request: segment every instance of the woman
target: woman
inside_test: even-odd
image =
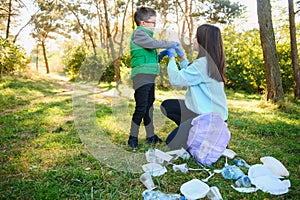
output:
[[[185,99],[168,99],[162,102],[161,106],[161,110],[163,114],[176,123],[178,127],[171,132],[167,137],[166,142],[171,149],[177,149],[182,147],[187,148],[187,140],[189,131],[191,127],[191,121],[197,116],[212,112],[218,113],[223,120],[226,121],[228,117],[228,110],[226,96],[224,89],[224,84],[226,81],[226,66],[225,57],[221,33],[219,28],[215,26],[207,24],[198,26],[196,36],[193,41],[193,50],[198,51],[197,58],[190,65],[188,61],[184,56],[180,58],[180,69],[178,69],[175,60],[175,49],[168,49],[167,52],[169,58],[168,69],[168,74],[172,85],[177,86],[188,86]]]

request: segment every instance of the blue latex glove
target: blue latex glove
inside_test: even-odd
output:
[[[184,55],[183,51],[179,43],[175,48],[175,50],[179,58],[183,57]]]
[[[168,54],[167,50],[165,50],[161,51],[158,55],[158,62],[162,62],[161,61],[164,57],[168,55]]]
[[[174,49],[179,45],[181,45],[177,42],[173,41],[172,43],[172,47],[170,47]]]
[[[167,54],[169,59],[173,57],[175,58],[176,56],[175,57],[176,52],[175,49],[171,48],[170,48],[168,49],[167,50]]]

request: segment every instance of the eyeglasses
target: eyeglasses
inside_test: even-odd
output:
[[[156,23],[155,21],[150,21],[144,20],[144,22],[153,24],[155,27]]]

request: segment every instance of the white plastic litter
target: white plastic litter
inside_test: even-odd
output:
[[[207,184],[203,182],[198,179],[193,179],[183,184],[180,188],[181,193],[184,195],[187,200],[194,200],[202,198],[204,198],[208,192],[209,192],[210,188]]]
[[[236,155],[236,154],[233,150],[229,149],[225,149],[225,150],[222,155],[231,159],[233,159]]]
[[[210,175],[206,178],[201,180],[204,182],[208,182],[209,179],[213,176],[214,176],[215,173],[213,173],[209,172]]]
[[[159,176],[167,172],[167,169],[163,166],[157,163],[149,163],[144,165],[143,164],[142,168],[144,171],[149,173],[153,176]]]
[[[233,185],[231,185],[232,188],[239,192],[244,193],[252,193],[257,191],[260,189],[253,187],[246,188],[244,187],[236,187]]]
[[[174,163],[173,168],[174,172],[180,171],[184,173],[187,173],[189,170],[189,168],[188,168],[186,163],[178,165],[176,165]]]
[[[281,176],[279,176],[276,174],[269,168],[264,165],[260,164],[252,165],[249,169],[248,175],[250,179],[252,184],[254,185],[259,189],[265,192],[267,192],[274,195],[279,195],[284,194],[288,192],[288,189],[291,185],[289,180],[280,180]]]
[[[147,189],[151,191],[152,190],[156,188],[156,186],[155,186],[150,173],[146,172],[140,176],[140,181],[145,185]]]
[[[175,160],[180,157],[181,158],[185,160],[188,160],[190,158],[190,154],[183,148],[180,149],[166,152],[167,154],[175,156],[173,155],[175,155],[177,156],[173,159]]]
[[[264,165],[262,164],[255,164],[250,167],[248,171],[248,175],[252,183],[252,179],[254,179],[258,177],[265,176],[270,176],[276,178],[282,178],[282,177],[277,175],[270,169]]]
[[[173,165],[173,169],[175,172],[180,171],[184,173],[187,173],[189,171],[205,171],[209,173],[209,176],[206,178],[201,180],[201,181],[205,182],[209,182],[208,181],[215,173],[216,172],[211,173],[210,170],[203,167],[204,168],[193,169],[195,168],[188,168],[187,164],[186,163],[178,165],[170,163],[171,164]]]
[[[280,176],[289,176],[289,172],[288,171],[285,167],[280,161],[275,158],[270,156],[268,156],[260,158],[261,162],[266,166],[271,169],[274,173]]]
[[[212,186],[207,194],[207,197],[211,200],[221,200],[223,199],[219,190],[218,187],[214,186]]]
[[[267,192],[274,195],[280,195],[284,194],[288,192],[288,188],[289,188],[287,182],[281,180],[273,177],[267,176],[262,176],[255,179],[255,183],[256,187],[257,187],[262,190],[262,191]]]
[[[163,164],[164,161],[169,162],[173,157],[166,153],[160,150],[156,149],[149,149],[146,153],[146,160],[151,163],[154,163]]]

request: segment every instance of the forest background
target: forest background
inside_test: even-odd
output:
[[[82,72],[87,79],[120,83],[123,75],[128,73],[130,67],[129,50],[129,37],[135,26],[132,16],[136,7],[142,5],[149,5],[158,11],[158,18],[156,34],[157,39],[169,39],[179,41],[183,47],[189,59],[193,58],[191,45],[197,26],[203,23],[212,23],[217,25],[222,29],[227,60],[227,70],[228,82],[225,87],[236,90],[243,90],[249,93],[265,93],[267,88],[266,77],[266,71],[258,26],[246,27],[247,22],[246,7],[238,1],[221,0],[201,1],[118,1],[101,1],[97,0],[83,1],[44,0],[28,1],[9,1],[1,0],[1,41],[2,47],[8,46],[15,54],[11,59],[8,52],[2,56],[1,74],[8,72],[14,72],[24,68],[29,61],[38,70],[46,69],[46,73],[65,70],[74,80]],[[273,0],[272,5],[272,15],[276,46],[281,76],[275,79],[282,79],[283,90],[287,93],[292,92],[296,84],[292,65],[288,7],[282,5],[281,1]],[[33,37],[33,43],[25,49],[32,49],[28,57],[22,48],[16,44],[24,42],[23,31],[29,28],[31,37],[24,40],[30,41]],[[296,19],[296,34],[299,39],[299,22],[298,17],[299,1],[293,2],[295,8],[294,15]],[[169,86],[167,81],[165,68],[163,68],[159,82],[160,87],[165,88]],[[21,21],[29,15],[27,22]]]
[[[245,7],[241,5],[242,1],[216,0],[151,1],[63,0],[0,0],[0,139],[0,199],[140,199],[145,188],[139,180],[141,168],[140,161],[130,163],[140,170],[132,174],[114,169],[111,165],[122,166],[126,154],[131,156],[142,155],[152,146],[147,145],[141,132],[140,148],[134,153],[127,147],[128,129],[130,118],[134,105],[132,90],[126,90],[130,83],[129,37],[135,27],[132,16],[136,6],[147,5],[156,9],[158,13],[157,28],[155,34],[156,38],[180,41],[189,60],[195,56],[191,51],[191,40],[194,36],[197,26],[203,23],[211,23],[221,27],[227,59],[227,76],[226,93],[228,98],[229,114],[228,126],[231,132],[230,148],[235,151],[250,164],[259,163],[262,156],[272,156],[279,159],[289,169],[291,185],[287,194],[276,196],[260,191],[249,194],[239,193],[230,186],[234,181],[226,180],[217,174],[209,180],[209,185],[215,185],[220,189],[223,199],[298,199],[300,189],[299,168],[299,107],[299,100],[293,91],[296,85],[294,66],[292,55],[292,45],[299,46],[299,1],[281,1],[257,0],[258,15],[253,27],[248,25]],[[280,73],[272,79],[280,82],[284,93],[283,100],[274,103],[267,98],[268,78],[266,63],[258,20],[268,19],[261,10],[261,6],[268,6],[271,2],[272,22],[268,21],[269,28],[268,33],[274,33],[277,61]],[[158,106],[163,100],[177,94],[183,95],[185,90],[176,90],[170,87],[165,69],[168,60],[161,62],[162,71],[157,81],[158,88],[155,105],[155,115],[156,131],[164,140],[175,125],[161,116]],[[174,173],[171,166],[166,166],[169,173],[153,179],[158,189],[166,193],[180,193],[180,186],[185,182],[194,178],[206,178],[208,172]],[[291,25],[289,9],[290,5],[294,5],[295,29],[296,41],[290,42]],[[127,92],[125,97],[115,98],[112,87]],[[226,160],[222,157],[211,169],[221,169],[224,165]],[[197,168],[200,166],[191,158],[187,163],[189,167]],[[112,145],[105,149],[102,144],[108,138]],[[25,40],[30,41],[29,46],[20,46]],[[77,83],[83,84],[83,89],[76,90]],[[89,90],[89,84],[96,86],[94,91]],[[114,151],[116,147],[122,149],[126,153]],[[155,147],[163,150],[166,146],[162,144]],[[52,78],[59,73],[59,80]],[[86,97],[78,102],[80,96]],[[30,37],[25,36],[26,29]]]

